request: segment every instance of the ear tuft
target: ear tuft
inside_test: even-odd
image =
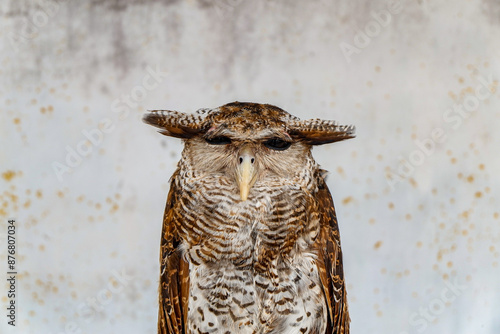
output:
[[[355,137],[355,127],[352,125],[347,126],[339,125],[336,121],[316,119],[312,119],[308,120],[292,121],[288,126],[288,132],[291,136],[311,145],[320,145],[349,139]]]
[[[173,137],[186,139],[192,137],[203,130],[203,124],[204,117],[199,114],[189,114],[176,111],[162,110],[149,110],[143,117],[143,121],[147,124],[151,125],[160,129],[159,132],[164,135]]]

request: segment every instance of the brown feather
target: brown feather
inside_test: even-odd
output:
[[[158,327],[158,333],[165,334],[169,333],[174,334],[182,334],[186,333],[187,313],[189,290],[189,266],[182,256],[180,249],[178,248],[180,239],[175,228],[173,221],[173,208],[176,202],[177,192],[174,182],[171,182],[171,186],[168,197],[164,215],[160,253],[160,267],[161,269],[159,287],[159,304]],[[174,173],[172,179],[176,178]]]
[[[326,333],[331,334],[348,334],[350,318],[348,312],[346,289],[344,279],[342,261],[342,255],[340,243],[340,237],[336,215],[333,200],[325,181],[322,175],[317,175],[319,191],[318,189],[317,199],[319,204],[321,231],[316,243],[317,251],[319,255],[317,265],[326,299],[328,308],[328,324]]]
[[[310,145],[321,145],[349,139],[355,137],[355,126],[350,126],[340,125],[335,121],[315,119],[311,119],[307,120],[298,120],[292,121],[287,124],[288,130],[291,136],[304,142]]]

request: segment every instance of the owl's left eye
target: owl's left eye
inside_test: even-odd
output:
[[[264,145],[269,148],[274,150],[278,150],[280,151],[288,149],[291,145],[291,142],[286,141],[279,138],[273,138],[264,142]]]
[[[224,145],[229,144],[231,143],[231,139],[227,137],[223,136],[219,136],[217,137],[207,138],[205,139],[207,143],[214,145]]]

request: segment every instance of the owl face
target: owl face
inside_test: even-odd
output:
[[[228,177],[236,182],[240,190],[241,199],[246,200],[251,187],[258,181],[265,182],[266,179],[276,177],[289,179],[298,172],[296,166],[304,166],[306,158],[310,155],[310,145],[294,139],[282,128],[258,129],[242,132],[235,128],[222,124],[213,127],[205,133],[198,135],[186,140],[185,145],[185,154],[196,168],[198,172],[209,174],[218,174]]]
[[[152,111],[145,115],[144,121],[161,129],[160,133],[170,136],[183,138],[185,142],[184,156],[188,158],[197,172],[204,174],[217,174],[233,180],[239,188],[241,200],[245,201],[252,186],[258,181],[264,181],[268,178],[291,178],[296,175],[311,157],[311,146],[329,143],[354,137],[354,127],[340,126],[333,121],[311,120],[303,121],[274,106],[251,103],[234,102],[212,110],[203,109],[194,114],[187,114],[171,111]]]

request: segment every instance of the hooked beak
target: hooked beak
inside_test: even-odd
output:
[[[236,173],[237,182],[239,186],[240,190],[240,196],[242,201],[246,201],[248,197],[250,189],[256,180],[255,156],[252,150],[246,145],[240,152],[238,159],[238,163]]]

